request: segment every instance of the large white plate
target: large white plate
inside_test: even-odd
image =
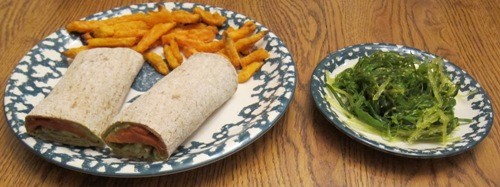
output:
[[[28,135],[25,128],[24,118],[35,105],[48,95],[53,87],[64,74],[68,65],[68,59],[61,54],[65,49],[81,45],[78,35],[69,34],[65,29],[61,29],[45,38],[28,52],[20,61],[14,70],[9,80],[5,91],[4,106],[8,124],[19,139],[37,154],[49,161],[63,167],[96,175],[129,177],[140,176],[152,176],[170,174],[196,168],[219,160],[245,147],[261,136],[273,126],[285,112],[293,96],[296,78],[294,63],[288,50],[284,44],[272,31],[261,41],[257,43],[257,47],[264,47],[271,55],[260,71],[255,74],[248,82],[238,85],[237,91],[233,97],[219,109],[187,140],[178,149],[169,160],[160,162],[144,162],[132,161],[114,156],[107,147],[103,150],[67,146],[43,141]],[[189,10],[196,6],[200,6],[212,12],[218,12],[229,19],[223,27],[233,26],[238,27],[251,18],[231,11],[205,5],[189,3],[163,3],[170,10],[180,9]],[[145,64],[136,79],[127,99],[128,103],[146,91],[157,81],[162,77],[147,64]],[[157,6],[153,3],[148,3],[116,8],[89,16],[85,20],[104,19],[125,14],[156,10]],[[258,23],[258,31],[268,29]]]

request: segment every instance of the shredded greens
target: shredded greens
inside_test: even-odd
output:
[[[342,108],[361,121],[372,127],[389,139],[396,138],[405,140],[410,143],[417,141],[425,140],[446,142],[448,136],[459,124],[459,119],[454,116],[453,108],[456,104],[455,97],[458,92],[458,86],[453,83],[443,69],[443,60],[438,58],[425,62],[418,61],[414,55],[402,56],[393,52],[376,52],[369,56],[360,58],[358,63],[354,67],[346,69],[334,78],[327,76],[326,85]]]

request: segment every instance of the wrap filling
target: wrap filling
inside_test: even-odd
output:
[[[104,139],[113,150],[120,155],[139,159],[154,160],[160,160],[168,156],[166,146],[163,142],[160,137],[151,132],[147,128],[137,125],[130,125],[126,124],[117,126],[110,132],[104,136]]]
[[[74,122],[66,120],[58,119],[36,116],[28,116],[26,119],[26,127],[28,133],[45,140],[57,142],[62,142],[68,144],[79,146],[88,147],[98,146],[99,147],[103,147],[104,145],[97,136],[93,134],[90,130]]]

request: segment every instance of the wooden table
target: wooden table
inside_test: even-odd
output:
[[[328,123],[315,107],[309,89],[310,76],[316,64],[329,53],[349,45],[368,42],[386,42],[407,45],[426,50],[449,59],[472,75],[490,95],[498,118],[500,106],[500,0],[446,0],[436,1],[423,0],[354,1],[350,0],[324,1],[283,0],[279,1],[239,1],[205,0],[198,2],[229,9],[254,18],[275,32],[288,46],[297,65],[298,79],[295,97],[286,114],[267,134],[246,148],[220,161],[194,170],[167,176],[133,179],[119,179],[94,176],[68,170],[49,163],[32,153],[16,138],[6,123],[4,114],[0,118],[0,186],[46,186],[105,185],[164,186],[168,185],[185,186],[201,185],[212,186],[333,186],[357,185],[370,186],[374,185],[449,186],[461,185],[468,186],[500,186],[500,124],[497,118],[487,138],[473,149],[457,156],[442,159],[420,160],[403,158],[383,153],[367,147],[348,137]],[[1,89],[5,88],[8,78],[20,59],[40,40],[72,20],[115,7],[138,3],[130,0],[119,1],[11,0],[1,0],[0,5],[0,52],[2,59],[0,74]],[[0,95],[3,100],[3,89]]]

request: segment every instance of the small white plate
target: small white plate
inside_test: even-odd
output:
[[[332,53],[322,60],[313,73],[311,80],[311,91],[316,105],[328,120],[337,128],[352,138],[368,146],[384,152],[406,157],[421,158],[436,158],[449,156],[465,152],[483,140],[491,129],[493,121],[493,109],[489,97],[477,82],[467,73],[445,59],[445,70],[449,75],[454,83],[458,83],[460,87],[458,96],[456,98],[457,103],[454,109],[455,116],[459,118],[466,118],[474,120],[471,123],[459,126],[452,132],[451,137],[457,137],[461,140],[447,144],[435,143],[410,143],[398,141],[390,141],[385,139],[378,135],[363,130],[362,126],[356,125],[350,120],[339,110],[326,101],[328,89],[325,88],[325,71],[333,73],[333,77],[347,68],[355,65],[360,57],[368,56],[377,51],[391,51],[396,52],[402,55],[414,55],[420,60],[437,58],[437,56],[418,49],[413,48],[400,45],[377,43],[366,43],[347,47]]]

